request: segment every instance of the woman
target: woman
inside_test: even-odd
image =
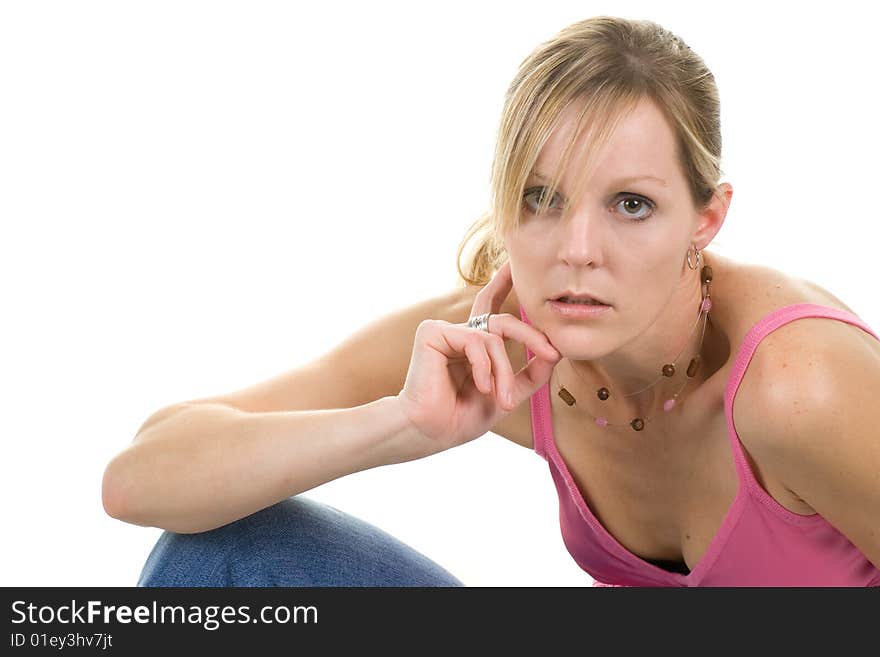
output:
[[[166,529],[142,572],[141,585],[461,585],[454,575],[377,528],[299,494],[350,472],[429,456],[492,431],[534,451],[546,460],[559,495],[562,535],[572,557],[599,584],[629,586],[880,586],[880,493],[876,485],[880,451],[866,411],[880,387],[879,337],[843,303],[820,287],[767,267],[747,266],[707,251],[729,208],[733,187],[719,182],[721,149],[718,94],[712,74],[682,40],[654,23],[601,16],[573,24],[536,49],[522,64],[506,95],[493,168],[493,208],[472,227],[460,248],[483,231],[463,273],[465,288],[376,322],[308,367],[228,395],[183,402],[158,412],[145,423],[131,447],[113,460],[104,475],[105,508],[116,518]]]

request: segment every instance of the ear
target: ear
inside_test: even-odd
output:
[[[698,248],[703,249],[711,242],[722,226],[732,198],[733,188],[729,183],[721,183],[713,195],[705,209],[699,213],[697,228],[691,240]]]

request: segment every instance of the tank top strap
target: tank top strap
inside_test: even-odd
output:
[[[543,460],[549,460],[546,451],[546,445],[552,438],[552,424],[551,407],[549,393],[550,387],[548,382],[532,394],[529,400],[531,424],[533,439],[533,449]],[[527,324],[532,325],[521,304],[519,310],[522,321]],[[534,354],[526,345],[527,360],[531,359]]]

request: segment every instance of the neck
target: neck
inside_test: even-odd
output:
[[[613,352],[591,361],[568,361],[568,366],[561,371],[566,387],[571,383],[579,390],[591,412],[602,410],[619,418],[646,417],[662,413],[662,405],[684,385],[679,397],[687,397],[706,377],[706,362],[701,362],[694,378],[687,378],[686,371],[691,360],[698,352],[703,359],[713,326],[708,321],[703,335],[703,319],[700,314],[703,292],[700,275],[702,267],[707,263],[704,258],[697,270],[689,270],[667,303],[652,322],[649,328]],[[674,363],[676,373],[671,377],[662,376],[663,364]],[[602,387],[609,389],[610,396],[605,402],[597,398],[596,391]]]

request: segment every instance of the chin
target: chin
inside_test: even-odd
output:
[[[585,342],[583,338],[567,339],[555,339],[548,334],[548,339],[552,346],[560,353],[562,357],[571,360],[593,360],[598,358],[607,353],[603,350],[596,349],[595,341]]]

